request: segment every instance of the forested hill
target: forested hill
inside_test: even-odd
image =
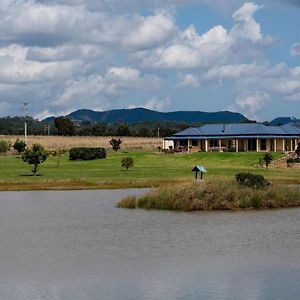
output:
[[[246,121],[246,117],[241,114],[227,111],[213,112],[189,111],[163,112],[159,112],[143,108],[135,108],[133,109],[120,109],[105,111],[102,112],[85,109],[78,110],[65,116],[73,120],[80,121],[100,122],[109,123],[126,123],[130,124],[148,121],[153,122],[169,121],[173,122],[196,123],[236,123]]]

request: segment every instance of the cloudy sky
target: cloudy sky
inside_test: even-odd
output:
[[[228,110],[241,112],[250,118],[269,120],[276,116],[289,116],[300,117],[300,0],[262,0],[254,2],[238,0],[53,0],[0,0],[0,116],[21,114],[21,102],[29,101],[29,114],[40,119],[50,115],[62,115],[81,108],[100,110],[119,108],[146,107],[160,111],[191,110],[211,111]]]

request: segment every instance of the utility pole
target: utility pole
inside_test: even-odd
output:
[[[160,137],[160,128],[158,128],[157,135],[159,139]]]
[[[24,102],[23,104],[24,118],[25,119],[24,126],[24,132],[25,140],[26,146],[28,142],[27,137],[27,123],[26,119],[27,115],[27,110],[28,102]]]

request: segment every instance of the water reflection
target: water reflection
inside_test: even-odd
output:
[[[113,300],[152,299],[196,299],[243,299],[247,300],[274,299],[300,299],[300,232],[299,209],[272,210],[268,211],[228,213],[213,212],[187,213],[117,209],[113,206],[119,198],[125,195],[144,192],[135,190],[101,191],[0,193],[0,299],[80,299],[104,299]]]

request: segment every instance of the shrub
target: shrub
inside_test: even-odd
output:
[[[249,173],[239,173],[237,174],[236,175],[236,181],[242,185],[254,188],[261,188],[266,186],[270,184],[268,180],[265,179],[262,175],[258,175]]]
[[[106,150],[103,148],[91,148],[83,147],[80,147],[76,148],[71,148],[69,151],[69,159],[72,160],[87,160],[102,159],[106,158]]]
[[[263,160],[266,167],[266,171],[268,168],[268,167],[272,161],[273,159],[272,155],[270,153],[266,153],[263,157]]]
[[[30,165],[33,165],[32,171],[36,177],[37,173],[39,164],[43,163],[47,158],[48,154],[48,153],[41,144],[33,144],[31,148],[26,150],[25,151],[22,156],[22,160]]]
[[[116,139],[112,138],[110,141],[110,145],[111,145],[113,150],[117,152],[120,148],[121,142],[122,144],[122,140],[120,139]]]
[[[129,196],[124,198],[119,202],[117,203],[117,207],[122,208],[134,209],[138,206],[136,204],[137,200],[136,197],[133,196]]]
[[[289,164],[300,163],[300,158],[294,158],[296,159],[291,158],[287,160],[288,165]]]
[[[18,139],[17,139],[13,145],[13,147],[19,154],[23,153],[26,149],[26,145],[25,141]]]
[[[4,154],[5,153],[9,150],[10,150],[11,145],[10,142],[9,142],[5,140],[0,140],[0,154]]]
[[[130,157],[124,157],[121,161],[121,166],[126,168],[127,171],[129,168],[134,166],[134,160]]]

